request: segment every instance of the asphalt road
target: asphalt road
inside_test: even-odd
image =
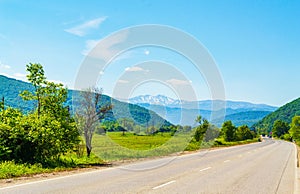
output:
[[[286,194],[293,193],[296,186],[296,167],[295,146],[291,143],[266,139],[265,142],[208,151],[202,151],[197,153],[139,162],[133,164],[85,173],[17,185],[4,188],[0,188],[0,193],[107,193],[231,193],[260,193],[264,194],[273,193],[279,193]]]

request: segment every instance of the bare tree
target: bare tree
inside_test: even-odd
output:
[[[96,128],[99,126],[101,120],[105,118],[106,113],[112,109],[112,105],[111,104],[107,105],[101,105],[102,89],[96,88],[90,88],[86,90],[81,92],[80,91],[79,106],[78,108],[77,106],[76,115],[77,121],[79,129],[80,129],[84,136],[86,145],[87,156],[89,157],[91,153],[92,149],[92,138]]]

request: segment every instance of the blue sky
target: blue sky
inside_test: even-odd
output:
[[[114,32],[131,26],[147,24],[156,24],[172,26],[190,34],[205,46],[214,58],[222,75],[226,94],[226,99],[248,101],[256,103],[263,103],[280,106],[300,96],[299,86],[300,80],[300,59],[300,1],[292,0],[288,1],[278,0],[263,1],[257,0],[240,1],[236,0],[184,1],[162,1],[156,0],[120,1],[32,1],[0,0],[0,74],[25,80],[25,65],[30,62],[37,62],[43,64],[48,80],[60,81],[72,88],[78,71],[89,50],[100,40]],[[107,68],[99,82],[105,93],[112,94],[115,82],[131,66],[141,61],[148,60],[162,60],[173,65],[185,74],[193,85],[196,91],[198,99],[207,99],[211,97],[204,78],[191,67],[188,61],[167,50],[153,47],[137,48],[126,54]],[[132,95],[161,93],[173,97],[172,91],[156,83],[147,83],[133,91]]]

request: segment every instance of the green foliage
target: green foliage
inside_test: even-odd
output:
[[[276,120],[274,123],[272,130],[272,136],[280,138],[278,137],[280,137],[286,134],[286,132],[287,134],[289,130],[289,126],[288,123],[285,122],[280,120]]]
[[[248,127],[249,126],[244,125],[242,126],[240,126],[236,129],[235,134],[235,140],[238,141],[242,141],[247,139],[251,139],[254,138],[253,135]]]
[[[200,116],[197,116],[196,121],[197,122],[199,123],[199,126],[197,126],[195,132],[194,137],[197,142],[199,142],[203,140],[204,136],[210,125],[208,121],[208,120],[205,119]]]
[[[217,138],[214,143],[214,146],[218,146],[216,147],[223,146],[233,146],[237,145],[246,144],[257,142],[261,139],[257,138],[249,139],[246,140],[240,141],[235,141],[231,142],[225,141],[223,137],[219,137],[221,138]]]
[[[300,116],[295,116],[292,120],[292,122],[291,127],[289,132],[290,132],[291,137],[295,140],[298,145],[300,144]]]
[[[15,177],[33,175],[33,174],[49,172],[50,170],[46,168],[43,168],[42,165],[38,164],[30,165],[32,164],[16,164],[15,162],[11,161],[7,161],[0,163],[0,179],[6,179]]]
[[[222,136],[224,137],[225,141],[231,142],[235,140],[235,134],[236,128],[232,123],[231,121],[225,121],[222,126],[221,131]]]
[[[77,167],[83,168],[93,166],[99,166],[104,164],[104,162],[93,154],[89,158],[85,157],[78,157],[73,154],[67,154],[56,160],[49,161],[46,166],[39,163],[32,164],[26,163],[17,163],[13,161],[8,161],[0,162],[0,179],[5,179],[23,176],[28,176],[41,173],[46,173],[62,171],[68,170],[72,168],[79,168]]]
[[[276,120],[280,120],[290,124],[294,116],[300,115],[300,98],[297,99],[281,107],[274,112],[268,115],[262,119],[262,120],[252,126],[261,134],[264,133],[266,134],[269,134],[272,130],[272,128]]]
[[[28,91],[24,91],[21,95],[25,100],[37,100],[38,103],[37,108],[38,117],[40,114],[41,102],[41,98],[44,92],[43,89],[45,88],[43,88],[46,81],[46,77],[44,75],[44,71],[42,65],[38,64],[33,64],[31,63],[25,66],[28,68],[26,69],[29,73],[27,76],[29,82],[31,82],[35,89],[35,91],[33,94]]]
[[[38,162],[44,163],[50,160],[56,158],[62,154],[72,150],[78,142],[78,131],[74,121],[67,115],[64,117],[60,117],[44,114],[42,114],[38,119],[35,114],[24,115],[20,112],[10,108],[4,111],[4,118],[0,125],[0,138],[1,160],[13,160],[23,162],[31,162],[29,163]]]
[[[29,81],[31,81],[35,88],[35,92],[24,91],[22,95],[25,100],[37,100],[38,102],[37,110],[27,115],[23,115],[20,111],[12,108],[9,108],[1,112],[0,133],[0,146],[1,160],[14,160],[20,162],[26,162],[33,163],[35,162],[46,163],[50,160],[56,159],[61,155],[73,149],[78,142],[79,135],[74,121],[71,117],[67,109],[63,104],[67,98],[67,90],[61,86],[63,85],[49,82],[45,80],[44,73],[42,66],[38,64],[29,64],[26,69],[30,72],[28,76]]]

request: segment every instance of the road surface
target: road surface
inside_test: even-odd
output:
[[[266,139],[264,142],[207,151],[202,151],[197,153],[138,162],[133,164],[116,167],[63,177],[16,185],[4,188],[0,188],[0,193],[20,193],[24,194],[29,193],[231,193],[260,193],[265,194],[272,193],[293,194],[296,187],[296,175],[295,146],[291,143],[276,140]]]

